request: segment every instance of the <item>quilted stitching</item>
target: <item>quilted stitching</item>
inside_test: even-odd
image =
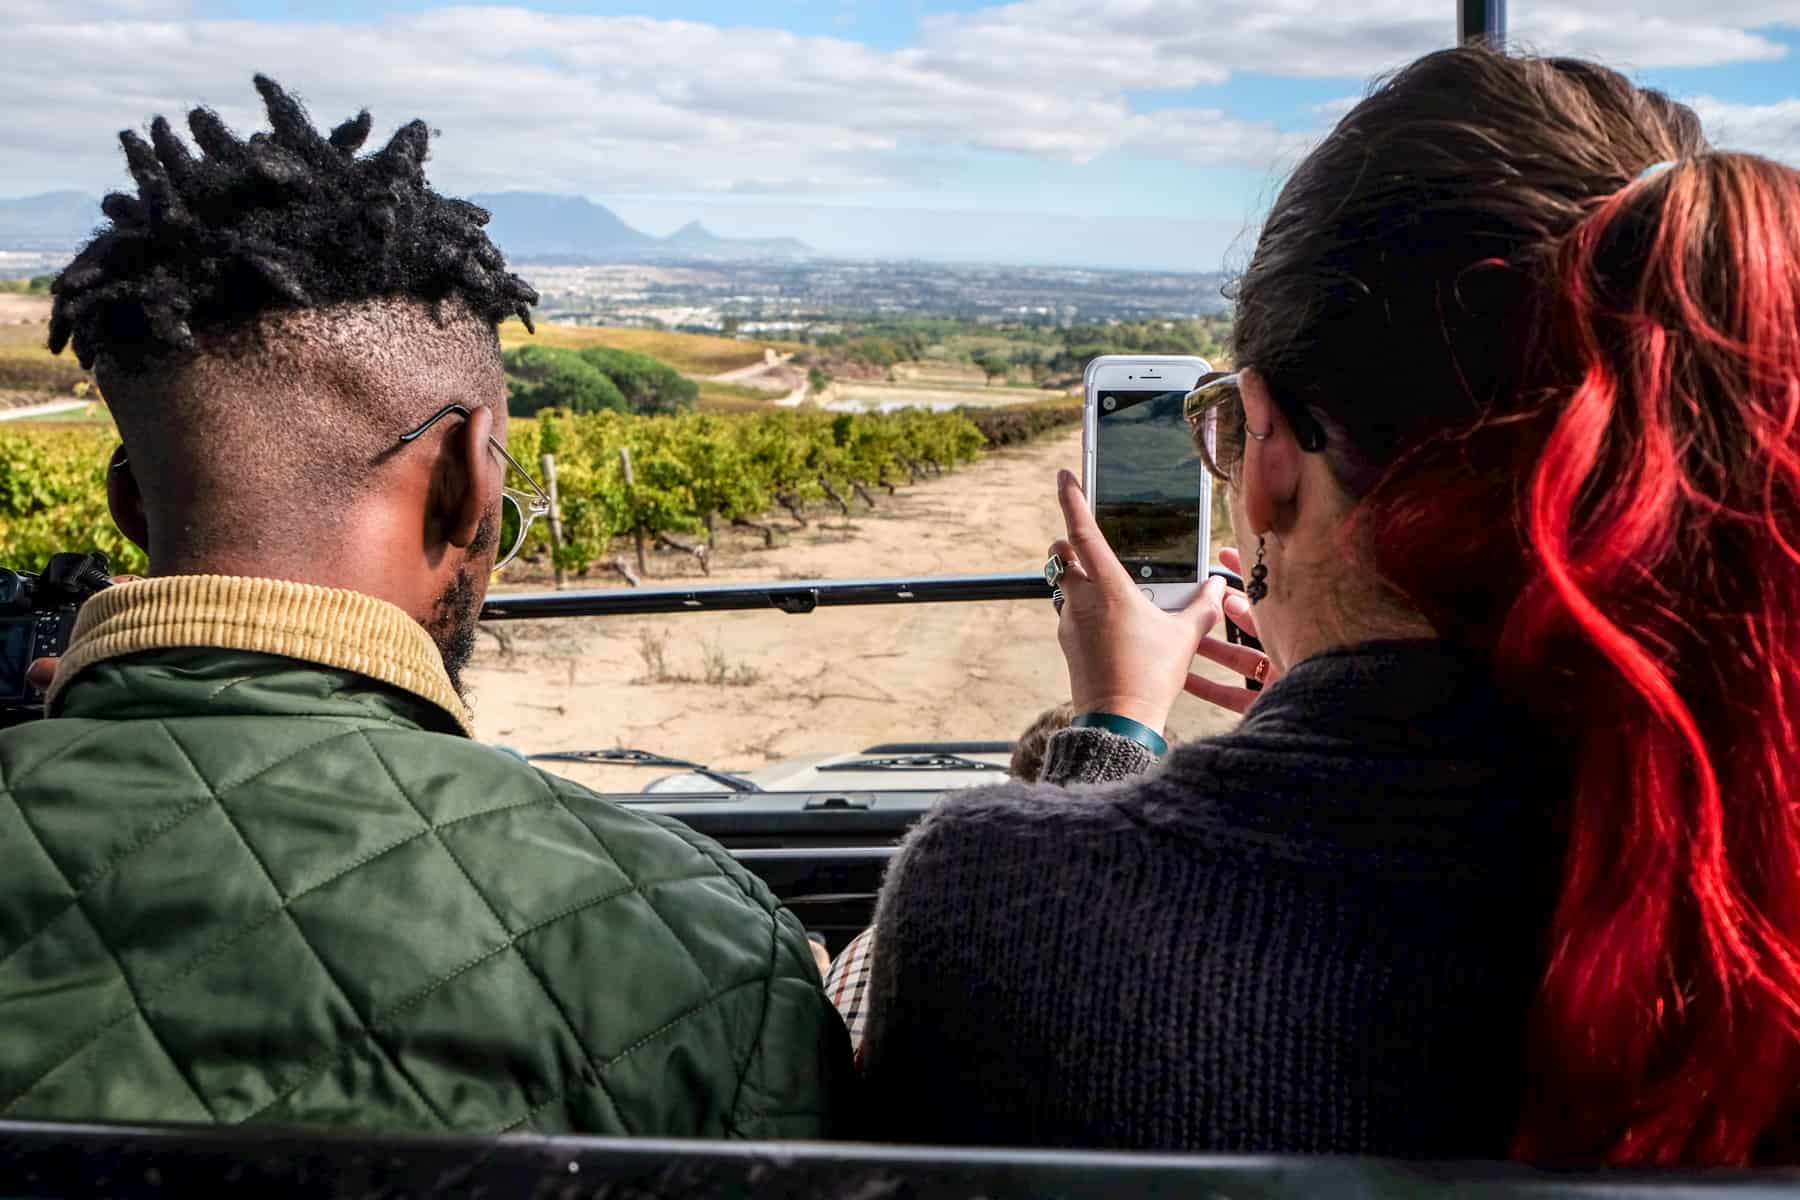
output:
[[[553,1006],[566,1029],[579,1047],[590,1068],[595,1068],[595,1056],[570,1018],[563,1002],[545,981],[543,974],[519,944],[519,936],[508,929],[510,947],[533,977],[545,997]],[[460,873],[467,886],[482,902],[497,923],[504,929],[506,925],[487,896],[475,881],[462,861],[433,827],[432,832]],[[382,766],[396,794],[425,820],[425,816],[393,773],[393,768],[365,734],[364,740],[373,755]],[[629,1133],[630,1127],[614,1098],[597,1078],[597,1087],[620,1124]]]
[[[188,759],[188,765],[209,792],[190,804],[175,810],[161,822],[153,824],[135,841],[127,845],[108,859],[95,871],[85,877],[78,886],[69,880],[31,823],[22,805],[18,809],[23,827],[31,834],[39,849],[64,878],[72,893],[67,905],[45,917],[45,923],[53,921],[69,908],[79,905],[81,899],[107,878],[116,867],[163,837],[173,832],[197,814],[218,803],[224,791],[253,782],[290,759],[344,735],[335,733],[275,762],[222,790],[213,791]],[[31,944],[28,939],[0,958],[0,968]],[[179,748],[166,724],[157,721],[156,726]],[[0,794],[12,799],[12,790],[0,780]],[[110,1025],[96,1029],[93,1036],[100,1037]],[[4,757],[0,755],[0,764],[4,763]]]
[[[175,692],[167,715],[181,720],[70,720],[43,723],[24,738],[0,737],[0,804],[11,803],[22,818],[48,778],[65,794],[88,762],[107,762],[115,747],[131,747],[127,763],[161,755],[170,771],[193,774],[205,796],[188,802],[152,796],[136,807],[130,842],[101,861],[90,851],[80,890],[57,868],[73,906],[126,903],[145,866],[234,838],[256,880],[229,925],[208,921],[204,895],[163,904],[167,912],[188,914],[169,929],[161,963],[137,946],[132,963],[151,963],[152,980],[133,979],[113,946],[106,947],[130,1000],[101,1010],[70,1011],[66,1029],[7,1029],[6,993],[0,989],[0,1036],[59,1042],[47,1070],[32,1052],[33,1079],[0,1079],[0,1113],[104,1119],[106,1112],[62,1113],[34,1107],[34,1088],[134,1015],[145,1021],[147,1041],[120,1043],[136,1054],[161,1053],[196,1102],[217,1120],[355,1119],[376,1126],[427,1119],[485,1131],[528,1127],[561,1103],[565,1122],[602,1121],[596,1131],[697,1135],[792,1111],[796,1136],[818,1136],[827,1130],[829,1070],[808,1094],[771,1097],[756,1086],[756,1064],[773,1054],[815,1054],[829,1008],[820,995],[817,1015],[789,1001],[777,1023],[770,1002],[773,975],[798,977],[798,934],[759,885],[716,846],[683,827],[616,808],[571,784],[455,738],[415,730],[391,695],[351,676],[324,672],[337,712],[261,718],[241,711],[263,685],[241,657],[207,677],[158,675],[153,686]],[[371,887],[442,908],[441,898],[459,891],[495,925],[492,935],[470,933],[465,954],[400,955],[391,962],[345,959],[342,945],[316,941],[354,919]],[[332,1002],[315,1023],[295,1026],[309,1041],[260,1075],[208,1068],[201,1084],[182,1054],[229,1054],[246,1006],[308,1003],[284,990],[298,981]],[[321,839],[315,833],[305,862],[284,861],[280,876],[304,884],[284,895],[275,866],[284,821],[302,820],[324,834],[334,817],[328,787],[354,786],[354,769],[343,767],[343,745],[358,736],[386,778],[344,813],[382,807],[397,836]],[[609,1007],[609,930],[662,931],[661,936],[630,945],[636,969],[656,972],[621,992],[669,1001],[635,1012]],[[534,986],[544,1006],[534,1028],[503,1012],[468,1010],[473,997],[526,996]],[[260,939],[255,946],[276,952],[261,974],[224,958],[282,919],[297,946]],[[452,1119],[433,1091],[454,1086],[456,1069],[483,1073],[484,1120],[460,1089]],[[58,842],[26,819],[22,825],[53,866],[67,859],[77,823],[58,822]],[[407,970],[413,961],[430,970],[393,978],[384,991],[348,990],[340,971]],[[252,981],[267,975],[266,994],[205,998],[206,978]],[[37,911],[55,891],[55,877],[43,871],[36,905],[13,915],[30,918],[25,945],[51,918]],[[467,790],[448,805],[430,792],[434,823],[413,787],[426,780]],[[183,1046],[173,1050],[152,1016],[180,1013]],[[232,715],[206,715],[205,700],[223,688],[234,692]],[[211,1039],[191,1004],[220,1004],[217,1032]],[[710,1116],[684,1115],[670,1097],[705,1097]],[[93,676],[125,688],[132,675],[127,661]],[[384,1087],[411,1098],[413,1118],[380,1098]],[[428,838],[443,868],[403,848]],[[256,752],[272,720],[284,729],[267,755]],[[553,1028],[569,1050],[560,1061],[542,1036]],[[84,676],[83,712],[104,711]],[[95,793],[93,820],[106,822],[108,797]],[[646,1095],[675,1064],[666,1096]],[[420,1037],[467,1039],[465,1052]],[[185,984],[180,1010],[169,1007],[166,994]],[[283,685],[292,696],[294,666],[283,660]],[[582,861],[607,869],[588,879],[578,871]],[[192,819],[213,806],[203,837]],[[241,1078],[255,1090],[219,1093]],[[142,928],[128,919],[95,930]],[[600,1029],[603,1048],[588,1041],[587,1029]],[[661,1045],[656,1059],[639,1059],[646,1047]],[[357,992],[384,1002],[360,1008]],[[10,901],[0,872],[0,911]],[[464,798],[493,802],[470,812]],[[533,861],[552,870],[547,878],[531,871]],[[293,744],[310,727],[320,736]],[[515,963],[496,976],[495,960]],[[270,908],[256,909],[266,886]],[[630,1103],[614,1089],[628,1082]],[[97,1083],[82,1094],[108,1095]],[[336,846],[354,853],[324,858]],[[108,1069],[89,1061],[83,1073]]]
[[[703,1001],[654,1030],[596,1067],[596,1084],[598,1076],[692,1019],[712,1009],[726,997],[745,988],[766,983],[762,979],[744,980],[707,997]],[[494,1131],[500,1133],[512,1132],[527,1126],[542,1110],[566,1099],[568,1095],[578,1089],[572,1088],[565,1092],[560,1092],[536,1106],[523,1117]],[[577,1081],[586,1087],[588,1081]]]
[[[155,1043],[179,1074],[194,1098],[210,1115],[212,1111],[205,1099],[193,1085],[187,1073],[168,1051],[166,1047],[158,1036],[146,1017],[145,1022],[146,1027],[150,1032]],[[20,813],[22,825],[38,843],[39,848],[44,851],[46,858],[56,867],[56,859],[43,844],[42,840],[27,816],[21,808]],[[117,955],[108,949],[114,965],[132,998],[134,1006],[139,1005],[140,1001],[129,979],[118,962]],[[32,1082],[31,1087],[35,1087],[42,1079],[46,1078],[73,1055],[58,1057],[55,1063]],[[19,1100],[31,1090],[29,1086],[24,1092],[0,1109],[0,1115],[10,1112]],[[128,1019],[137,1010],[133,1008],[125,1011],[120,1019]],[[70,885],[66,875],[64,875],[65,886]],[[120,1022],[108,1022],[108,1027]],[[104,944],[104,938],[98,939]],[[76,903],[79,907],[79,896]],[[52,916],[52,921],[57,918]],[[60,911],[57,916],[61,915]]]
[[[731,1114],[732,1132],[736,1133],[745,1084],[759,1054],[763,1053],[763,1040],[760,1036],[751,1046],[738,1071],[738,1077],[729,1108]],[[767,1020],[770,1008],[770,987],[779,950],[778,930],[772,922],[769,955],[769,974],[765,976],[762,1006],[757,1019],[757,1026],[760,1032]]]

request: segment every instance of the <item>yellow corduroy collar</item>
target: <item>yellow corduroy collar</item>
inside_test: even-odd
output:
[[[101,592],[85,603],[47,698],[52,707],[65,684],[90,665],[132,653],[179,647],[211,647],[276,655],[354,672],[407,691],[447,711],[466,735],[474,736],[469,712],[451,684],[438,647],[421,625],[397,606],[359,592],[273,579],[210,575],[155,577],[119,584]]]

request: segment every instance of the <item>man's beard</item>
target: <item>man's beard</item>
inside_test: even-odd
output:
[[[493,516],[484,519],[456,575],[436,600],[429,632],[440,651],[448,678],[459,697],[466,697],[462,672],[474,654],[478,624],[485,588],[477,589],[478,564],[487,562],[489,552],[497,538],[498,522]]]

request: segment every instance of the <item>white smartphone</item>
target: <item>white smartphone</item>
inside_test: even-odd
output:
[[[1090,361],[1085,373],[1083,486],[1090,509],[1114,553],[1150,600],[1167,611],[1181,608],[1197,594],[1209,564],[1212,476],[1205,470],[1184,412],[1184,398],[1211,368],[1203,358],[1188,356],[1103,356]]]

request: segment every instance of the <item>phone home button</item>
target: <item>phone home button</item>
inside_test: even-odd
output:
[[[1145,598],[1154,602],[1154,593],[1152,587],[1140,587],[1140,592]]]

